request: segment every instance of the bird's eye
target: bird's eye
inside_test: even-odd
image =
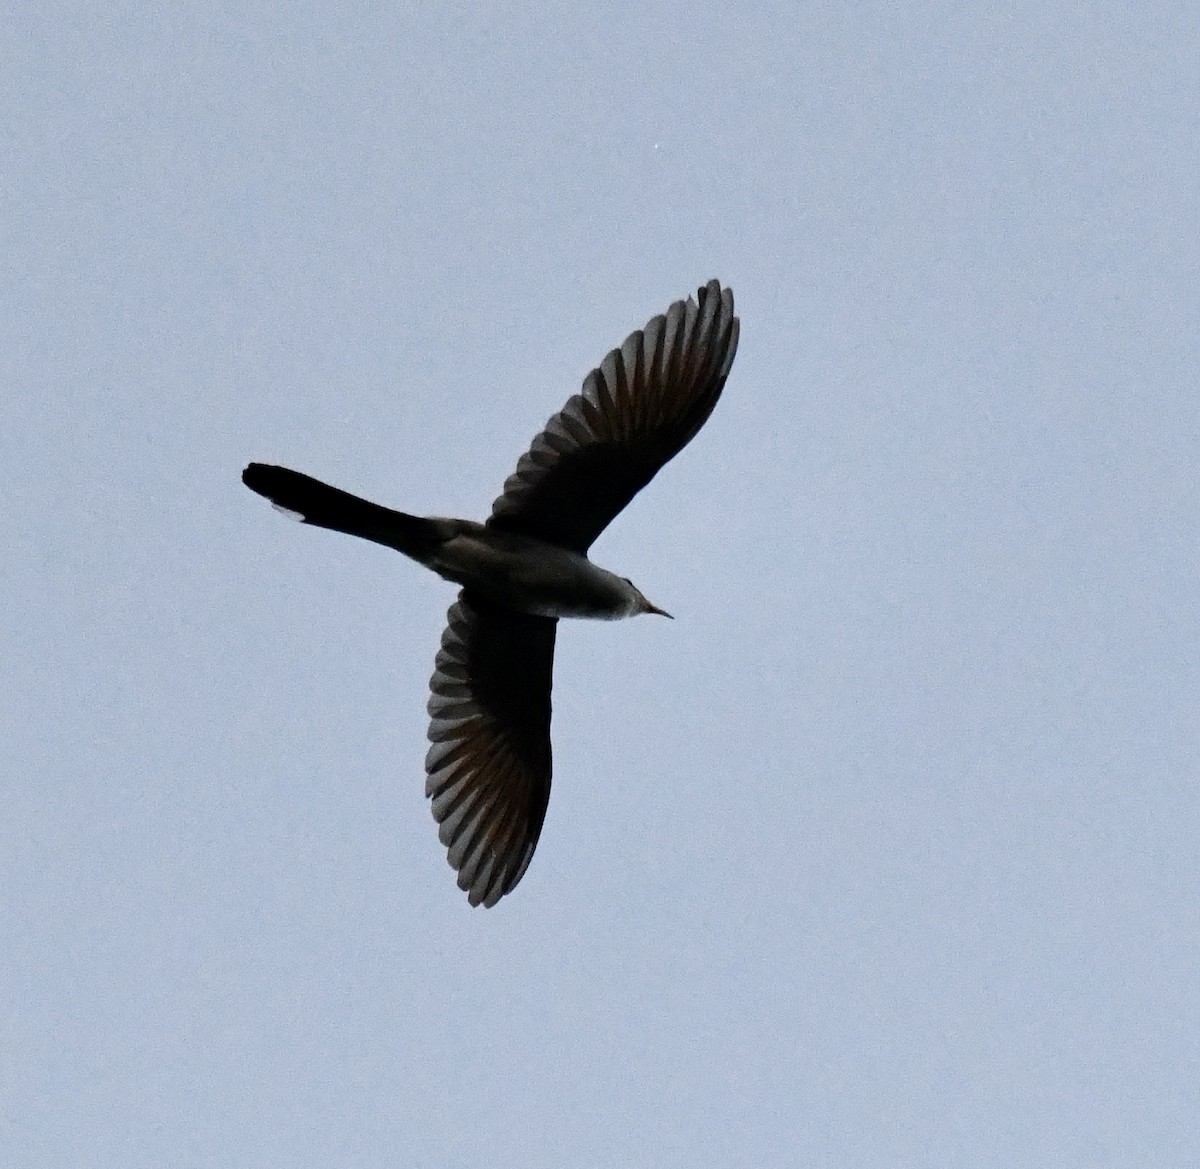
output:
[[[621,578],[624,582],[632,587],[632,581],[628,578]]]

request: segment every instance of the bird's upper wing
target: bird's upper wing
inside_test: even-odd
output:
[[[696,433],[710,415],[722,391],[737,348],[739,321],[734,315],[732,292],[713,280],[698,291],[698,300],[680,301],[632,335],[586,378],[581,391],[550,419],[508,479],[488,521],[489,526],[539,538],[584,553],[613,518]]]
[[[492,906],[518,884],[533,855],[547,808],[551,782],[550,699],[556,619],[512,612],[464,590],[450,609],[431,683],[427,792],[451,866],[458,871],[458,886],[467,892],[472,905]]]

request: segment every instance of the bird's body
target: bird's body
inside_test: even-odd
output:
[[[555,618],[619,619],[645,612],[657,612],[630,582],[594,564],[586,556],[532,537],[492,530],[481,524],[471,524],[440,547],[425,563],[440,575],[478,593],[507,608],[527,614]]]
[[[551,765],[549,729],[552,662],[557,619],[572,617],[614,619],[645,613],[667,614],[650,603],[631,582],[591,563],[586,552],[598,533],[703,424],[718,399],[736,351],[738,330],[731,293],[713,281],[699,291],[699,301],[679,302],[633,335],[585,380],[584,387],[547,425],[509,478],[488,522],[408,515],[364,500],[288,468],[251,463],[242,474],[246,485],[303,522],[358,536],[394,548],[462,587],[459,599],[451,607],[431,683],[427,792],[449,857],[472,904],[492,905],[519,882],[535,849],[549,796]]]
[[[309,523],[356,535],[400,551],[446,579],[517,612],[553,618],[617,619],[645,612],[664,613],[648,603],[630,582],[596,565],[583,554],[531,536],[496,529],[474,521],[441,517],[418,517],[374,504],[289,468],[251,463],[243,473],[244,484],[272,501],[279,510]]]

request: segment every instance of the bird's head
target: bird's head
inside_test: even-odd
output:
[[[656,614],[673,619],[671,614],[653,604],[626,578],[622,578],[632,592],[634,601],[634,605],[629,615],[637,615],[643,613]]]

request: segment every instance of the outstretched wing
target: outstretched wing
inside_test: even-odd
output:
[[[614,517],[697,432],[710,415],[722,391],[737,348],[739,321],[734,315],[732,292],[713,280],[698,291],[698,300],[680,301],[633,334],[585,379],[582,389],[551,419],[523,456],[494,505],[488,526],[540,538],[583,554]]]
[[[431,680],[430,717],[426,793],[460,888],[467,892],[471,904],[490,907],[517,885],[531,860],[545,816],[551,784],[551,688],[556,619],[511,612],[465,590],[451,607]]]

